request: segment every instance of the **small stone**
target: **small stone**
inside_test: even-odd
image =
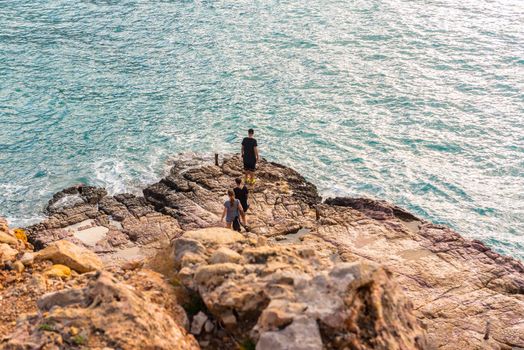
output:
[[[204,325],[204,329],[206,333],[208,333],[212,332],[215,326],[214,325],[212,321],[208,320],[207,320]]]
[[[292,349],[315,350],[323,349],[323,345],[317,323],[317,321],[303,317],[299,317],[293,321],[293,323],[282,330],[266,332],[261,335],[256,348],[260,350],[275,350]]]
[[[15,261],[12,266],[14,270],[18,272],[18,273],[22,273],[25,269],[25,268],[24,264],[20,261]]]
[[[20,259],[20,260],[24,265],[29,266],[33,264],[34,260],[34,256],[35,254],[31,252],[25,252]]]
[[[201,332],[204,325],[208,319],[207,315],[205,315],[201,310],[200,312],[196,314],[193,318],[193,320],[191,326],[191,333],[195,335],[199,335]]]
[[[299,253],[303,258],[307,258],[315,256],[315,250],[312,248],[304,248],[299,251]]]
[[[71,269],[67,266],[59,264],[55,264],[44,272],[45,277],[50,277],[63,278],[67,279],[71,277]]]
[[[79,329],[76,327],[72,326],[70,329],[70,334],[73,336],[77,335],[78,333],[79,335]]]
[[[142,259],[135,259],[128,261],[123,264],[122,267],[123,270],[135,270],[141,268],[144,264],[144,260]]]
[[[46,289],[46,282],[43,276],[38,274],[34,274],[36,275],[33,275],[29,283],[29,289],[33,291],[35,294],[39,294],[43,293]]]
[[[18,252],[16,249],[11,248],[8,244],[4,243],[0,243],[0,262],[5,262],[14,260]]]
[[[27,236],[25,230],[21,228],[18,228],[14,230],[14,233],[15,237],[25,243],[29,242],[28,241]]]
[[[235,316],[231,313],[230,312],[221,316],[221,319],[225,327],[230,329],[236,326],[237,325],[237,321]]]

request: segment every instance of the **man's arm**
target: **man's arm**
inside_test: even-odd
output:
[[[244,224],[247,225],[247,223],[245,213],[243,209],[243,207],[239,202],[238,207],[238,208],[240,215],[240,216]]]
[[[242,159],[244,156],[244,145],[242,145],[241,152]]]
[[[256,157],[256,161],[258,162],[259,161],[259,157],[258,148],[259,147],[255,146],[254,149]]]

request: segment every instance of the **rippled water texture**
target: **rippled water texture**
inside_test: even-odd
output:
[[[0,213],[19,226],[35,221],[52,192],[82,181],[107,187],[112,192],[131,191],[158,178],[164,170],[167,157],[178,152],[236,151],[247,127],[255,127],[262,155],[269,159],[291,165],[318,185],[323,194],[382,197],[435,222],[447,224],[469,237],[481,239],[502,252],[524,259],[524,5],[521,0],[363,1],[85,1],[0,0]]]

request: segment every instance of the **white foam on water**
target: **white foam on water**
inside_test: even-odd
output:
[[[71,195],[67,195],[61,198],[50,206],[50,208],[55,210],[58,209],[63,209],[72,207],[76,205],[84,202],[82,198],[81,198],[79,194],[75,194]]]

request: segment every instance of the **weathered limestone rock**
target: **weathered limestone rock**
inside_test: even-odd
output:
[[[237,232],[229,229],[221,228],[211,228],[207,229],[203,229],[194,231],[189,231],[184,233],[184,237],[190,239],[194,239],[201,242],[211,244],[217,245],[228,244],[236,242],[244,239],[244,236]]]
[[[28,266],[32,265],[34,261],[35,253],[31,252],[26,252],[21,256],[20,260],[24,265]]]
[[[65,265],[81,273],[98,270],[103,268],[103,264],[99,257],[91,251],[67,241],[63,240],[55,242],[39,252],[35,259],[40,261],[45,260],[49,260],[56,264],[60,264]]]
[[[215,251],[212,255],[210,259],[211,264],[230,263],[238,263],[242,260],[242,256],[233,250],[230,249],[226,247],[221,247]]]
[[[321,336],[318,325],[314,320],[304,317],[298,317],[291,322],[289,326],[285,327],[282,331],[270,331],[262,334],[258,343],[257,342],[256,350],[320,350],[324,348],[321,340]]]
[[[302,349],[306,340],[310,349],[343,349],[351,347],[386,349],[423,349],[425,344],[424,332],[418,320],[413,316],[411,304],[406,300],[387,272],[373,265],[363,265],[359,263],[334,263],[329,257],[331,246],[311,242],[311,248],[319,249],[320,253],[312,259],[301,257],[302,246],[293,245],[281,246],[257,246],[250,239],[232,240],[219,246],[210,237],[220,236],[223,230],[206,229],[187,233],[206,249],[198,253],[201,257],[200,262],[183,268],[181,282],[189,289],[197,291],[210,312],[231,332],[240,337],[249,334],[258,341],[257,349]],[[226,250],[239,256],[247,263],[242,266],[231,262],[217,263],[213,261],[218,252]],[[187,240],[185,233],[179,240]],[[177,246],[177,239],[172,244]]]
[[[362,259],[375,262],[388,267],[413,303],[418,317],[427,327],[429,340],[432,345],[444,349],[470,348],[475,349],[497,349],[509,346],[524,346],[524,301],[520,296],[524,291],[524,266],[518,261],[495,253],[478,241],[468,241],[448,228],[416,219],[402,210],[384,202],[376,202],[366,199],[338,199],[325,201],[331,205],[318,206],[320,217],[336,218],[337,224],[319,225],[316,236],[333,244],[342,258],[347,260]]]
[[[13,263],[13,268],[16,272],[21,273],[25,270],[25,268],[24,264],[20,261],[18,260]]]
[[[53,349],[79,347],[90,348],[149,349],[200,349],[192,336],[179,326],[163,305],[157,303],[145,294],[115,280],[111,274],[103,272],[95,275],[86,288],[80,289],[69,289],[44,296],[38,303],[42,313],[23,319],[14,333],[0,344],[0,349],[19,349],[38,348]]]
[[[4,263],[6,262],[13,261],[18,253],[18,250],[14,249],[9,245],[5,243],[0,243],[0,263]]]
[[[6,244],[14,246],[18,245],[17,244],[17,238],[9,234],[10,233],[2,232],[0,230],[0,244]]]
[[[208,233],[209,240],[187,236],[185,243],[178,239],[183,232],[217,226],[227,189],[234,186],[234,178],[242,175],[242,165],[238,156],[225,158],[220,166],[199,157],[177,158],[168,176],[143,190],[144,198],[126,194],[108,197],[104,190],[88,187],[67,189],[56,195],[48,206],[49,218],[42,223],[28,228],[29,240],[39,249],[57,240],[66,239],[87,247],[109,262],[118,264],[123,259],[147,258],[173,242],[176,268],[184,284],[204,295],[208,306],[225,326],[235,327],[246,324],[253,329],[261,317],[262,311],[269,309],[262,319],[266,323],[289,327],[290,312],[301,303],[291,302],[277,312],[274,307],[277,298],[269,296],[277,292],[287,296],[296,294],[294,283],[302,275],[310,286],[323,278],[311,276],[326,274],[325,282],[334,277],[328,273],[339,263],[360,262],[385,266],[404,293],[413,304],[416,317],[425,325],[430,345],[444,349],[500,349],[524,346],[523,316],[524,312],[524,266],[517,260],[497,254],[480,242],[465,239],[448,228],[421,220],[402,209],[381,201],[359,198],[334,198],[322,203],[315,187],[292,169],[262,160],[257,170],[257,183],[250,191],[248,221],[250,232],[242,238],[231,232],[223,234],[227,241],[218,241]],[[211,283],[195,283],[195,270],[214,263],[240,265],[242,270],[229,272],[219,276]],[[109,231],[91,247],[76,238],[74,226],[87,220],[93,223],[86,230],[103,227]],[[260,340],[268,332],[280,332],[260,323]],[[241,256],[241,260],[228,260],[235,254],[218,252],[223,246]],[[279,273],[278,283],[269,284],[264,278],[273,279]],[[218,291],[222,290],[232,298],[223,298]],[[237,313],[231,312],[232,304],[238,307]],[[244,276],[241,281],[234,280],[239,274]],[[319,327],[320,334],[325,334],[325,329]]]
[[[201,333],[205,323],[207,322],[208,318],[204,313],[200,311],[198,314],[193,317],[193,321],[191,325],[191,333],[197,335]]]

